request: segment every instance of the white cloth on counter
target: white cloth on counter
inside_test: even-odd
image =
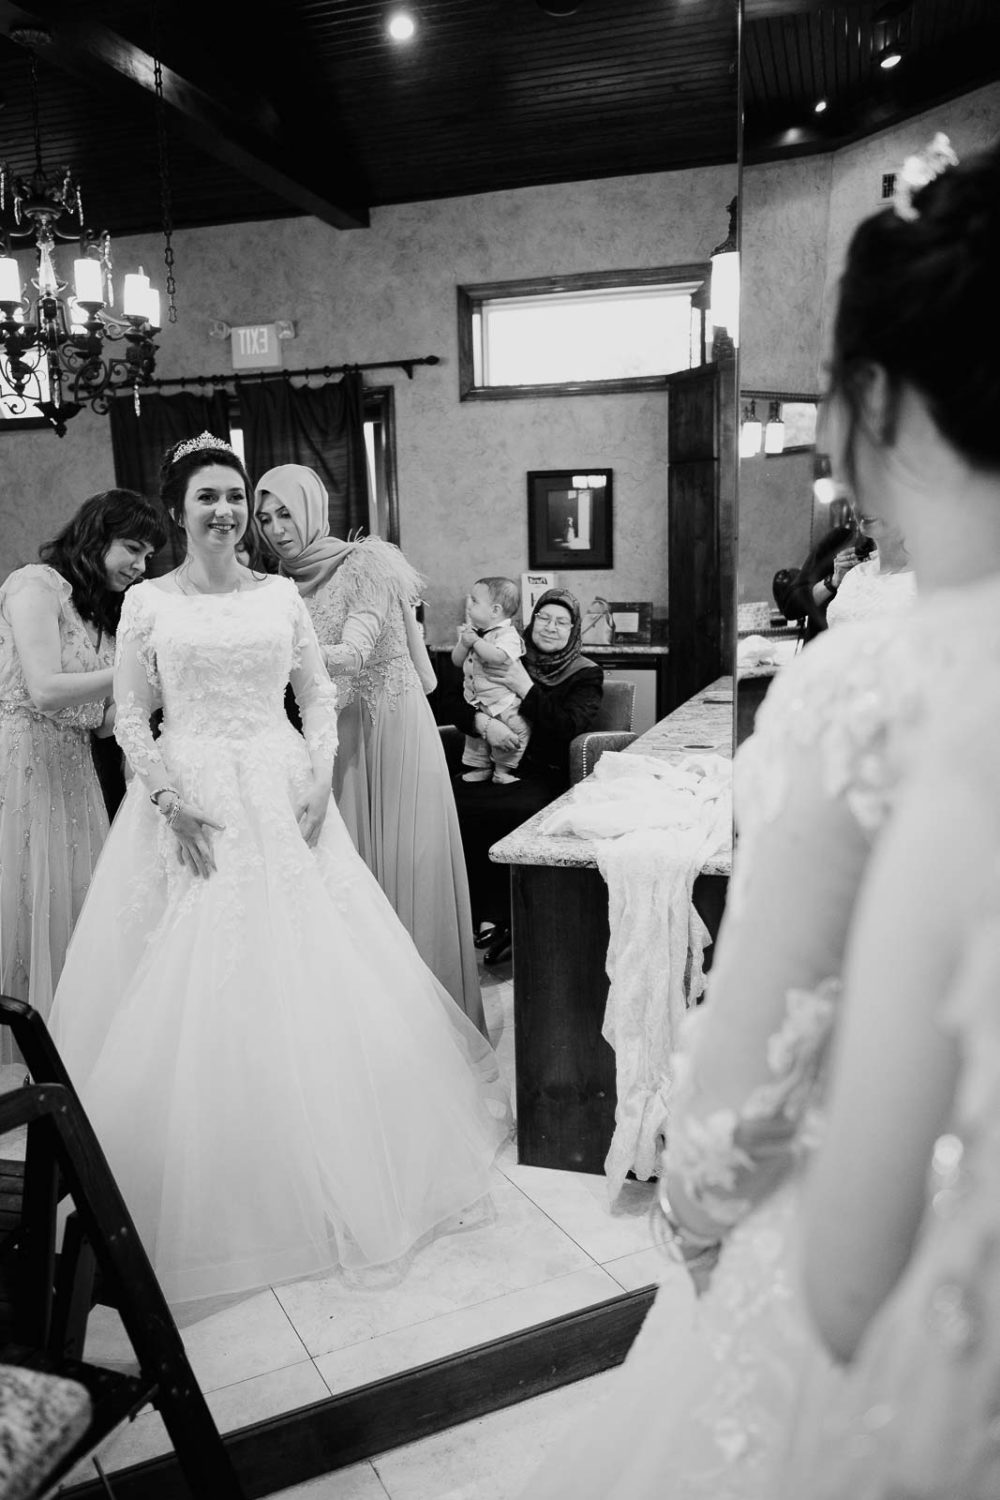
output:
[[[776,650],[777,642],[758,634],[751,634],[740,640],[737,646],[737,666],[746,666],[770,665],[776,663]]]
[[[610,1199],[614,1202],[630,1169],[641,1181],[657,1175],[671,1090],[669,1066],[683,1016],[704,990],[703,951],[711,939],[692,902],[693,883],[706,864],[730,847],[732,823],[731,768],[729,761],[715,754],[690,755],[677,762],[632,753],[605,752],[591,776],[573,788],[570,801],[548,815],[540,830],[549,835],[574,835],[596,841],[595,858],[608,887],[610,939],[606,963],[610,986],[602,1033],[616,1053],[616,1126],[605,1164]]]
[[[797,637],[793,639],[785,638],[771,639],[755,634],[740,640],[737,647],[737,668],[749,668],[767,666],[778,668],[786,665],[800,650],[801,642]]]

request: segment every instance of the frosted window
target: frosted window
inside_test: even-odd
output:
[[[589,292],[497,300],[484,305],[474,322],[479,324],[480,357],[477,384],[492,386],[529,385],[657,377],[692,366],[691,297],[697,286]]]

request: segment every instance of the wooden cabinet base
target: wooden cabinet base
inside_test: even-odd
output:
[[[545,866],[511,866],[518,1161],[523,1164],[600,1174],[613,1132],[616,1101],[614,1052],[600,1034],[609,989],[605,965],[609,936],[607,888],[598,870]],[[714,939],[719,927],[728,881],[722,876],[700,876],[695,884],[693,900]]]

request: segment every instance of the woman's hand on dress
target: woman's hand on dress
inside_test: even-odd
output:
[[[485,727],[484,737],[490,745],[502,751],[512,750],[516,748],[519,742],[518,735],[499,719],[490,719]]]
[[[331,792],[330,780],[325,776],[321,778],[314,778],[308,793],[301,801],[297,809],[297,822],[304,839],[310,848],[316,848],[329,807]]]
[[[206,878],[216,870],[213,848],[213,832],[224,830],[224,826],[209,818],[193,805],[181,800],[176,813],[171,817],[170,826],[178,845],[178,861],[197,877]]]
[[[503,665],[485,664],[485,673],[492,682],[505,686],[521,699],[535,686],[528,673],[519,661],[511,660]]]

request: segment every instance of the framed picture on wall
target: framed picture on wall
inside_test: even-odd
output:
[[[528,471],[527,478],[529,550],[529,569],[611,569],[613,565],[612,525],[613,487],[611,469],[582,469],[565,471]]]

